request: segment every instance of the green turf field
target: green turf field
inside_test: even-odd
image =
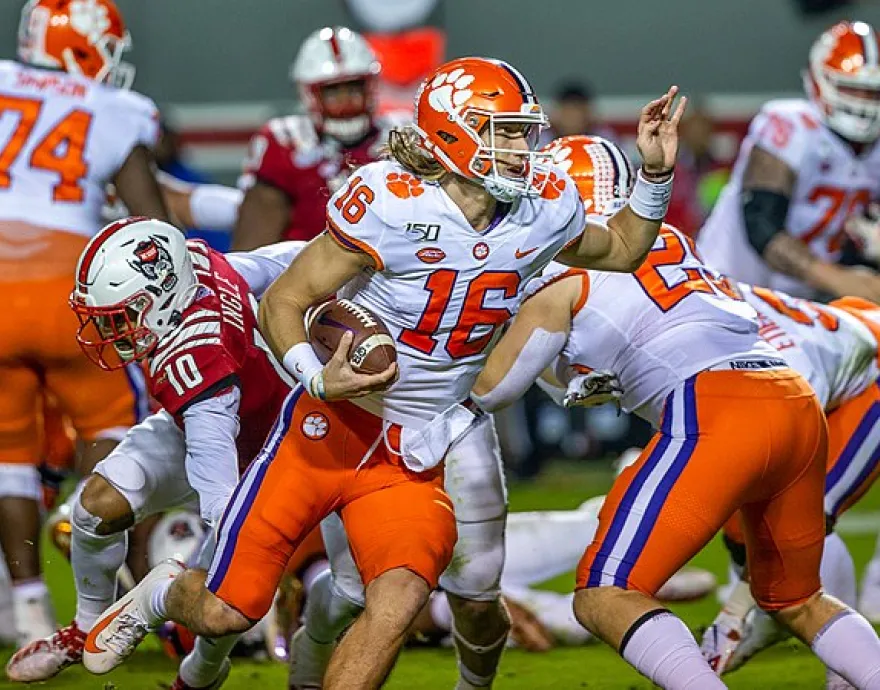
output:
[[[595,643],[582,648],[555,650],[542,656],[509,649],[505,655],[495,688],[528,690],[580,688],[637,689],[653,687],[605,646]],[[789,641],[756,658],[744,668],[726,677],[730,687],[746,690],[824,688],[824,669],[802,645]],[[589,469],[574,465],[556,465],[537,482],[511,487],[512,510],[573,509],[587,498],[605,491],[611,482],[610,470]],[[69,670],[44,685],[58,688],[110,690],[160,690],[168,687],[175,674],[175,664],[163,655],[154,641],[150,639],[126,665],[105,677],[91,676],[80,668]],[[387,687],[399,690],[452,690],[456,677],[454,655],[450,650],[406,650]],[[236,661],[224,690],[250,690],[286,687],[286,670],[283,666]],[[53,552],[46,555],[48,575],[60,620],[70,620],[73,612],[73,598],[68,565]],[[674,607],[696,634],[713,619],[717,606],[714,599]],[[860,572],[874,550],[875,533],[845,535]],[[694,564],[712,570],[720,578],[724,577],[726,562],[722,546],[716,541],[695,559]],[[863,513],[880,509],[880,492],[872,492],[858,509]],[[564,591],[571,585],[571,577],[547,583],[552,588]],[[12,650],[0,650],[0,659],[4,664]],[[2,679],[0,688],[14,685]]]

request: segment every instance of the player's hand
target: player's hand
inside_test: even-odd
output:
[[[534,652],[547,652],[555,646],[555,641],[553,635],[539,619],[528,609],[512,599],[508,596],[504,596],[503,600],[508,612],[511,623],[510,635],[516,644],[527,651]]]
[[[820,286],[823,291],[829,292],[836,297],[850,296],[863,298],[880,305],[880,276],[874,271],[865,267],[846,267],[829,264],[821,264],[813,267],[813,272],[820,277]]]
[[[638,123],[637,146],[643,161],[642,167],[645,173],[652,175],[662,175],[671,171],[676,163],[679,143],[678,126],[686,107],[687,98],[682,96],[673,113],[672,108],[678,90],[678,86],[671,86],[665,95],[649,103],[642,109]]]
[[[352,332],[348,331],[340,339],[338,347],[333,356],[323,368],[323,377],[325,400],[331,400],[350,399],[364,396],[374,392],[385,390],[396,380],[398,373],[397,363],[392,363],[385,371],[375,374],[367,374],[355,371],[348,360],[353,337]]]

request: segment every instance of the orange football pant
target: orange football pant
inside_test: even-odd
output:
[[[424,579],[433,589],[450,560],[457,536],[452,503],[443,488],[443,468],[416,474],[405,468],[400,457],[387,448],[399,445],[399,427],[392,426],[385,435],[382,420],[347,401],[328,403],[314,400],[298,385],[284,403],[279,418],[263,449],[245,473],[228,506],[218,530],[218,543],[208,575],[207,588],[251,620],[259,619],[269,610],[279,581],[294,551],[327,514],[338,511],[344,524],[354,559],[365,585],[390,569],[407,568]]]
[[[822,503],[827,437],[825,417],[808,383],[793,370],[768,371],[705,371],[687,380],[667,396],[660,429],[635,463],[619,476],[599,513],[599,528],[577,569],[577,587],[615,586],[654,595],[661,585],[708,543],[738,509],[742,512],[753,596],[764,609],[777,610],[803,602],[820,589],[819,569],[825,532]]]

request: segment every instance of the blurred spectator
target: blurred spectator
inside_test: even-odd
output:
[[[154,151],[154,155],[158,168],[162,171],[182,181],[199,184],[204,184],[212,182],[207,176],[198,171],[183,160],[180,134],[166,122],[162,120],[159,140]],[[230,234],[221,230],[187,228],[188,237],[203,239],[211,246],[219,251],[225,251],[229,250]]]
[[[591,88],[584,82],[569,82],[563,84],[556,93],[552,107],[549,111],[550,126],[542,135],[540,143],[542,147],[558,137],[581,134],[589,134],[614,139],[614,133],[611,129],[600,122],[595,111],[594,94]]]
[[[675,170],[675,182],[666,221],[690,235],[695,235],[708,214],[727,173],[725,168],[712,155],[712,143],[715,132],[715,123],[699,100],[692,99],[680,127],[680,148]]]

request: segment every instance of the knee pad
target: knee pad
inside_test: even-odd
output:
[[[504,534],[506,521],[505,517],[492,520],[458,525],[458,540],[455,546],[451,563],[440,579],[440,586],[445,590],[462,598],[477,601],[492,601],[500,595],[500,581],[504,564],[505,552]]]
[[[144,517],[143,510],[147,501],[149,490],[146,472],[139,463],[121,453],[114,451],[95,466],[94,473],[102,477],[123,496],[138,521]]]
[[[35,466],[24,464],[0,464],[0,499],[7,498],[30,499],[38,502],[42,501],[42,493],[39,472]]]
[[[448,454],[445,463],[445,488],[453,503],[460,531],[462,523],[482,522],[502,518],[506,515],[507,491],[497,438],[491,418],[485,416],[478,424],[470,429]]]

